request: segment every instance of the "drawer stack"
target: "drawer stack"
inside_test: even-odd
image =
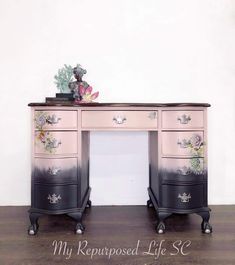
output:
[[[206,171],[204,167],[204,151],[205,147],[204,134],[204,115],[203,111],[195,110],[189,111],[182,110],[177,111],[171,110],[162,111],[162,129],[161,158],[161,176],[162,190],[161,203],[163,208],[172,208],[177,210],[184,209],[191,209],[203,207],[203,205],[207,203],[204,194],[204,182]]]
[[[77,194],[78,190],[77,186],[78,182],[77,148],[77,111],[61,110],[34,110],[34,148],[32,174],[33,178],[32,182],[33,186],[32,206],[35,208],[53,212],[54,213],[61,213],[61,211],[79,207],[78,206]]]
[[[159,157],[157,174],[151,165],[150,178],[150,187],[149,191],[150,199],[148,205],[153,204],[157,210],[158,218],[157,233],[164,233],[165,229],[164,219],[174,213],[182,214],[197,213],[203,218],[202,227],[203,232],[208,233],[212,231],[209,221],[209,209],[207,203],[207,171],[206,158],[207,154],[206,149],[206,109],[198,108],[191,109],[187,108],[183,109],[163,109],[161,112],[161,118],[160,125],[161,129],[159,132],[160,145],[158,149],[158,155]]]

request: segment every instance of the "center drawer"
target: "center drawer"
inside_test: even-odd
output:
[[[95,129],[104,128],[120,128],[143,129],[157,129],[157,111],[82,111],[82,128],[91,128]]]
[[[198,184],[196,185],[162,185],[162,206],[167,208],[182,209],[190,209],[203,207],[203,201],[204,195],[203,188],[203,184]]]
[[[50,210],[63,210],[73,208],[77,208],[77,185],[41,185],[38,184],[34,185],[34,207],[39,209]]]
[[[34,160],[33,171],[34,182],[49,183],[59,184],[66,183],[77,182],[78,169],[77,164],[77,158],[57,158],[59,159],[51,158],[35,158]]]

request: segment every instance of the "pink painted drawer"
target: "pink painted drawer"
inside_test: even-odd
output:
[[[172,129],[183,128],[203,128],[204,122],[203,115],[203,111],[188,111],[184,110],[186,111],[162,111],[162,127],[163,129],[167,129],[172,128]]]
[[[72,182],[76,183],[77,181],[77,171],[78,173],[77,164],[77,158],[35,158],[34,160],[33,171],[34,181],[36,182],[47,183],[53,183],[58,184]]]
[[[34,124],[34,128],[37,129],[41,130],[50,129],[76,129],[77,127],[77,111],[69,111],[48,110],[49,111],[45,110],[41,111],[35,111]]]
[[[198,174],[203,174],[204,168],[203,158],[196,158],[192,157],[194,158],[162,158],[162,169],[165,171],[179,175],[183,175],[185,176],[193,174],[200,175]]]
[[[77,152],[77,132],[69,131],[62,131],[64,132],[58,131],[36,131],[35,134],[35,154],[76,154]]]
[[[82,127],[85,128],[123,128],[142,129],[146,129],[150,128],[152,129],[157,128],[157,111],[82,111]]]
[[[162,155],[167,156],[197,156],[202,157],[204,156],[204,152],[203,148],[205,143],[203,141],[203,132],[199,131],[195,132],[184,132],[180,131],[182,132],[163,132],[162,135]]]

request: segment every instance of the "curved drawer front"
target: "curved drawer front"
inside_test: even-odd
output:
[[[182,132],[163,132],[162,135],[162,154],[165,156],[184,156],[203,157],[204,153],[203,149],[205,144],[203,140],[203,132],[200,131],[196,132],[184,132],[180,131]]]
[[[204,167],[203,158],[199,158],[194,157],[185,159],[181,158],[162,158],[162,166],[161,170],[162,180],[165,181],[202,181],[204,177],[205,172]]]
[[[162,185],[162,203],[163,207],[169,208],[180,209],[190,209],[203,207],[203,184],[200,184],[196,185],[184,185],[186,186],[180,185]]]
[[[76,154],[77,152],[77,133],[71,131],[67,132],[47,131],[36,131],[35,134],[35,153],[38,154]]]
[[[72,208],[76,208],[77,206],[77,185],[63,185],[59,186],[53,185],[35,185],[34,188],[34,197],[35,203],[34,207],[37,208],[47,210],[62,210]]]
[[[203,128],[204,123],[203,116],[203,111],[162,111],[162,128],[167,129],[171,129],[190,128]]]
[[[77,158],[67,158],[55,159],[35,158],[34,162],[33,171],[34,181],[36,182],[49,183],[59,183],[57,184],[68,182],[77,182],[77,176],[78,172],[77,163]]]
[[[157,128],[157,111],[82,111],[82,127],[85,128],[98,128],[96,129],[103,128],[125,128],[140,129]]]
[[[46,111],[48,110],[43,110],[41,111],[35,111],[34,122],[34,128],[37,130],[61,129],[76,129],[77,127],[77,111],[64,111],[52,110]]]

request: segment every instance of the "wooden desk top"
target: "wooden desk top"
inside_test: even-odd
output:
[[[65,102],[61,103],[30,103],[27,105],[31,107],[42,106],[46,106],[65,107],[209,107],[212,106],[208,103],[100,103],[96,102],[90,103],[85,103],[75,104],[74,102],[70,102],[66,103]]]

